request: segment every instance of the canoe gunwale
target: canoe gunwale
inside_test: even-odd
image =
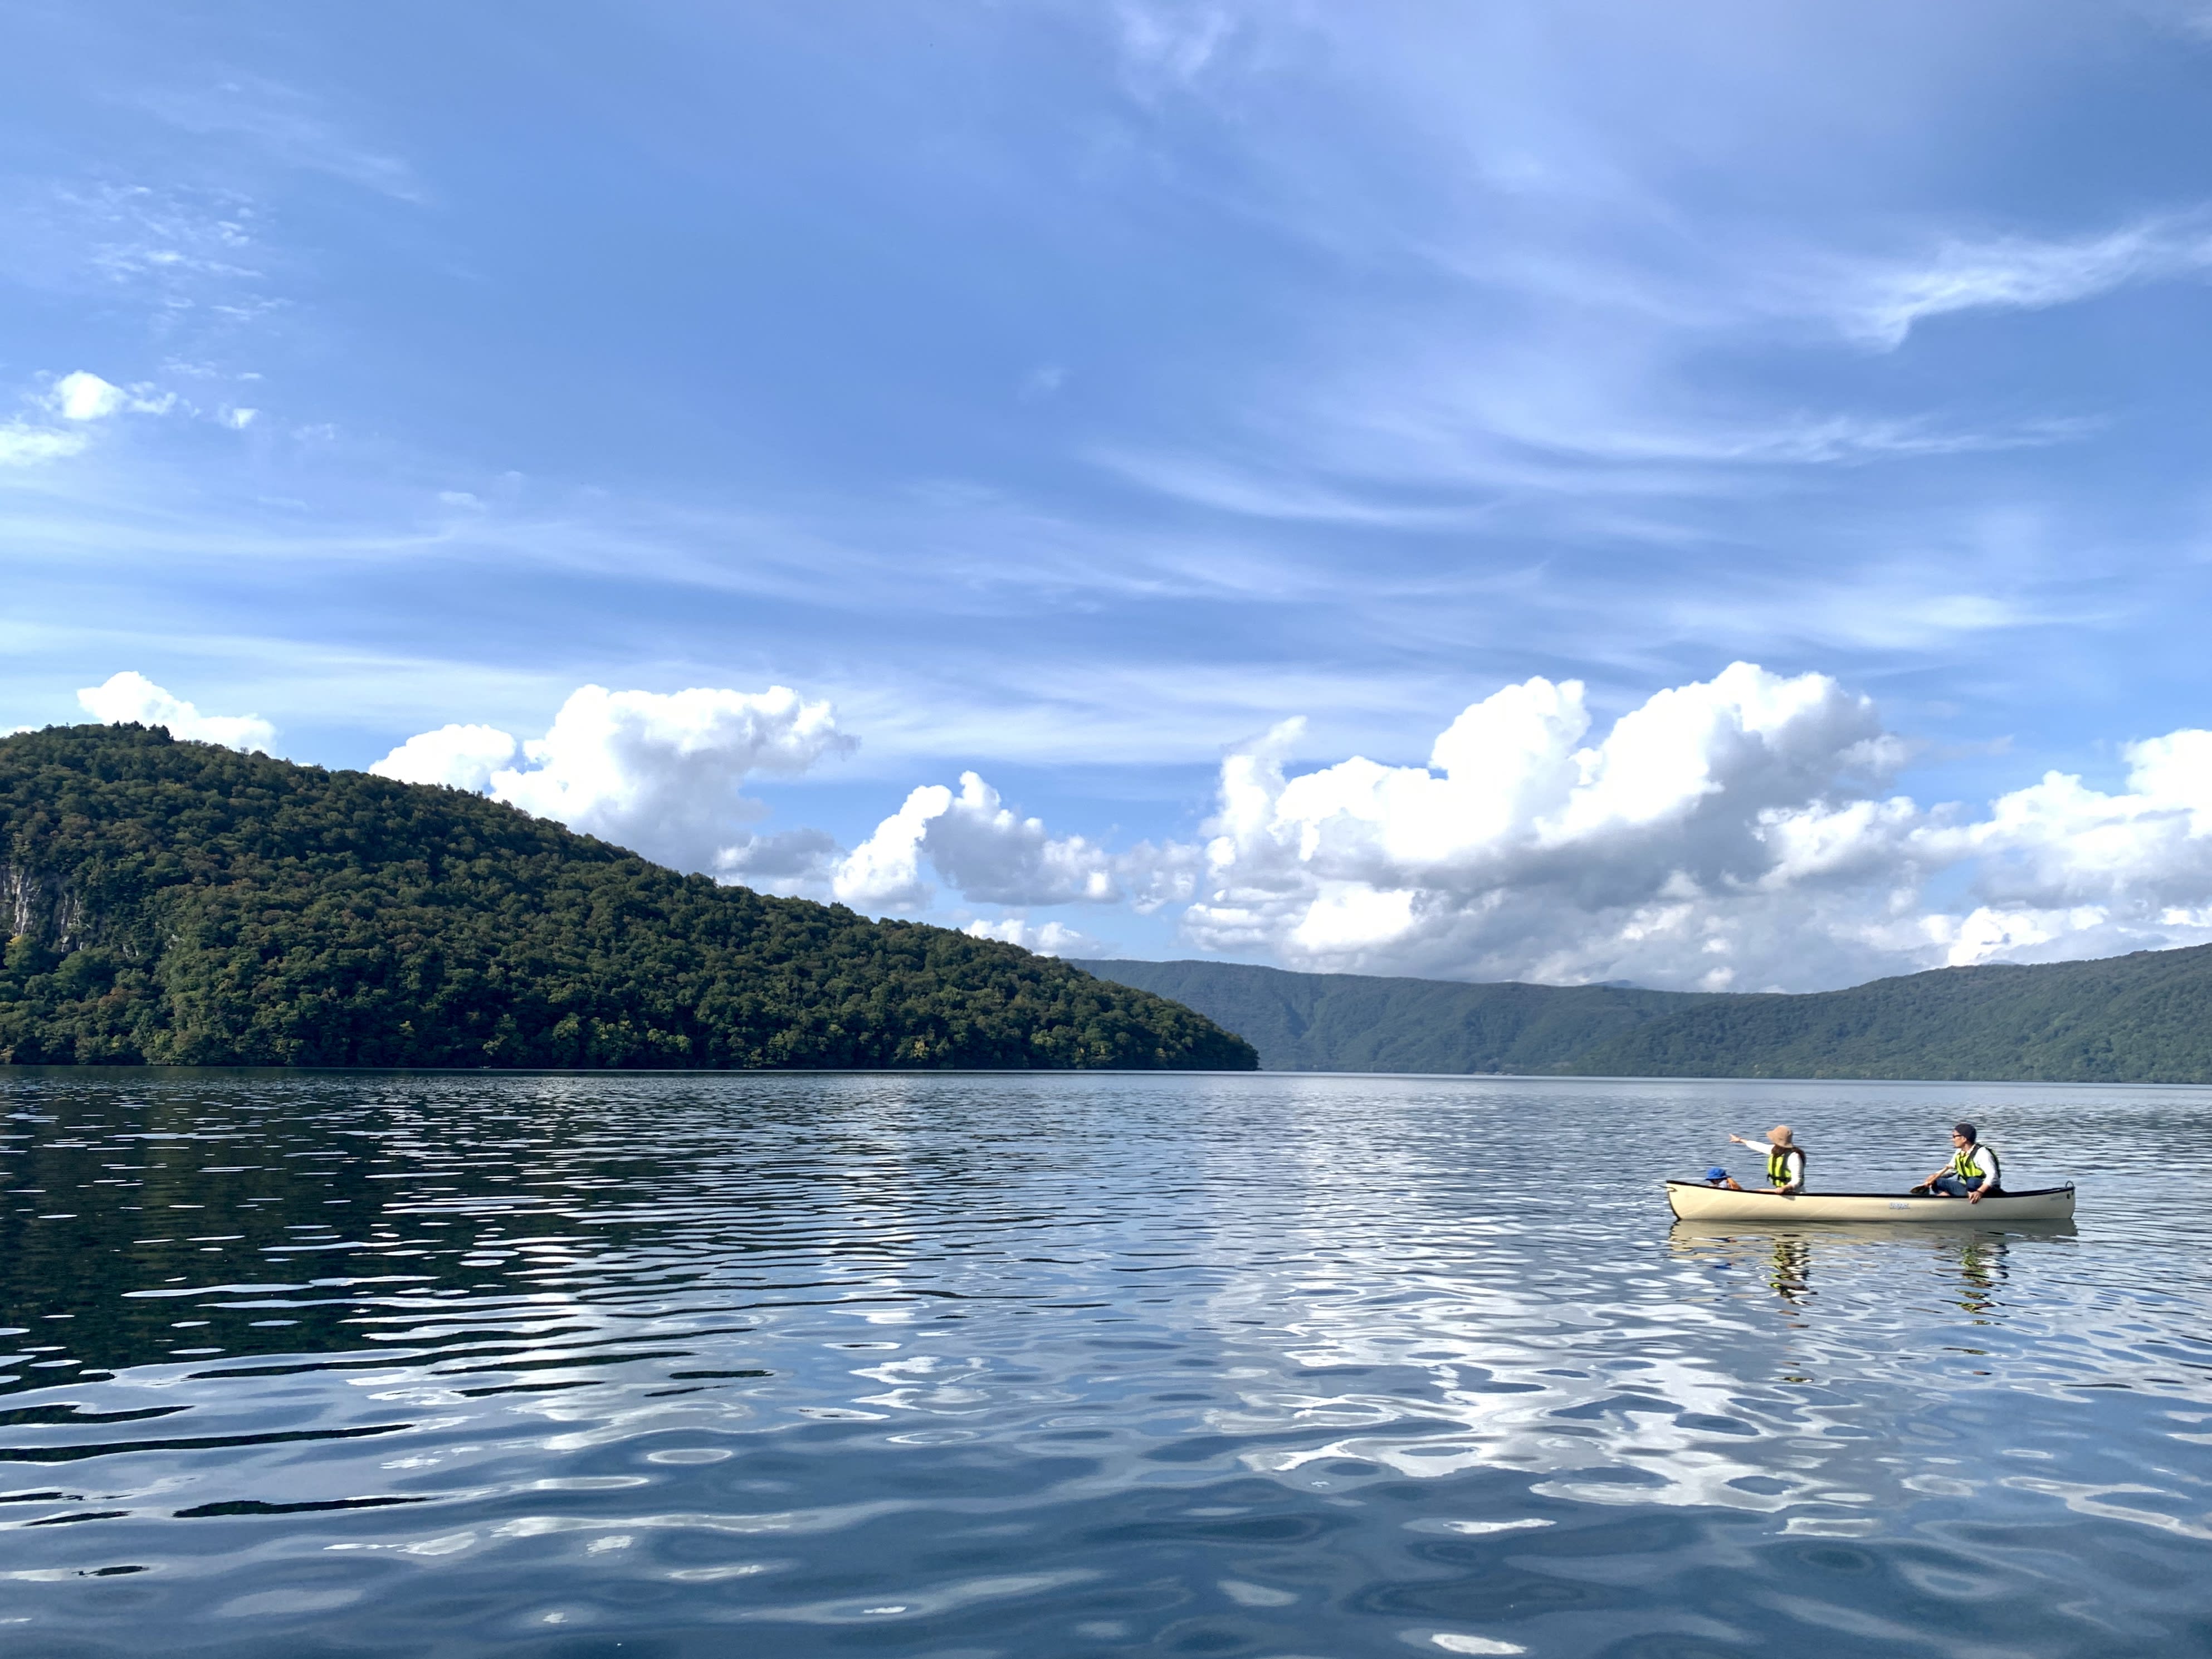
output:
[[[1787,1194],[1756,1188],[1733,1189],[1718,1187],[1702,1181],[1668,1177],[1665,1186],[1729,1193],[1731,1196],[1758,1197],[1865,1198],[1891,1200],[1931,1197],[1938,1195],[1915,1192],[1853,1192],[1826,1190]],[[1989,1198],[2018,1199],[2053,1196],[2075,1191],[2075,1183],[2068,1182],[2063,1185],[2030,1189],[2002,1188]]]

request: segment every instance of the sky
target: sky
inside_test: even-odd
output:
[[[1308,969],[1737,990],[1819,988],[1953,963],[2055,959],[2212,941],[2212,5],[2172,0],[1301,3],[1299,0],[725,6],[650,0],[503,8],[18,1],[0,94],[0,728],[133,719],[300,761],[482,791],[689,870],[1079,955],[1210,956]]]

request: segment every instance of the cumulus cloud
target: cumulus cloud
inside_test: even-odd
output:
[[[520,755],[521,744],[514,735],[488,726],[452,724],[412,737],[368,769],[372,774],[409,783],[442,785],[476,793],[485,791],[495,774],[512,766]]]
[[[212,743],[245,750],[269,748],[276,733],[270,723],[257,715],[228,716],[203,715],[192,703],[179,698],[137,672],[118,672],[99,686],[77,690],[78,703],[97,720],[108,724],[133,723],[166,726],[175,738]]]
[[[700,687],[667,695],[586,685],[568,696],[544,738],[526,743],[495,727],[453,725],[408,739],[369,769],[380,775],[487,791],[495,798],[684,870],[711,872],[757,886],[825,881],[835,845],[817,832],[758,838],[744,827],[767,811],[742,792],[745,779],[755,774],[796,775],[826,757],[854,747],[827,702],[808,702],[786,686],[756,693]]]
[[[839,864],[833,878],[833,890],[838,901],[870,912],[925,908],[934,898],[934,890],[921,872],[922,845],[933,819],[951,808],[951,792],[940,785],[915,788],[897,812],[882,821],[873,833]]]
[[[67,458],[85,451],[90,441],[85,428],[120,411],[162,414],[176,405],[176,398],[149,386],[120,387],[88,371],[78,370],[58,378],[46,391],[29,399],[51,419],[57,417],[64,424],[58,426],[18,418],[0,424],[0,466],[30,466]]]
[[[766,835],[742,835],[730,845],[718,850],[709,872],[719,879],[783,896],[827,897],[843,849],[827,831],[804,828]]]
[[[961,929],[970,937],[993,939],[1015,945],[1042,956],[1101,957],[1111,954],[1109,945],[1091,935],[1053,920],[1037,923],[1023,917],[1012,916],[993,920],[975,920]]]
[[[100,419],[126,405],[128,396],[123,390],[89,373],[79,371],[63,377],[54,387],[53,402],[57,410],[64,419],[82,422]]]
[[[1786,678],[1740,662],[1708,681],[1660,691],[1593,742],[1583,685],[1533,678],[1470,707],[1437,739],[1427,767],[1387,767],[1359,757],[1291,777],[1283,760],[1301,733],[1291,721],[1224,763],[1199,898],[1183,915],[1184,933],[1202,949],[1270,955],[1297,967],[1567,981],[1620,978],[1682,988],[1803,989],[1952,963],[2080,956],[2212,939],[2212,733],[2181,731],[2130,746],[2128,789],[2109,795],[2061,774],[1997,799],[1981,817],[1882,791],[1908,751],[1867,699],[1816,673]],[[1929,904],[1929,878],[1954,870],[1971,908]]]
[[[56,380],[47,403],[63,419],[77,422],[96,422],[125,410],[141,413],[164,413],[175,405],[175,397],[143,385],[125,389],[87,371],[78,370]]]
[[[1005,805],[999,793],[973,771],[962,774],[958,794],[941,784],[919,787],[837,868],[833,888],[840,901],[870,910],[915,909],[931,903],[935,890],[922,872],[924,861],[969,900],[1002,904],[1103,903],[1122,897],[1112,860],[1103,848],[1080,836],[1054,838],[1038,817],[1022,818]]]
[[[2127,745],[2123,752],[2130,766],[2127,791],[2111,795],[2087,787],[2078,776],[2051,772],[2036,784],[1999,798],[1987,821],[1951,832],[1950,840],[1985,859],[1980,888],[2000,900],[2049,907],[2145,900],[2169,905],[2202,903],[2212,896],[2212,732],[2185,730]]]
[[[1297,772],[1303,722],[1290,720],[1224,760],[1205,846],[1144,843],[1121,853],[1018,812],[977,773],[915,789],[849,854],[818,829],[757,833],[766,807],[744,793],[749,777],[801,773],[852,744],[830,706],[783,688],[658,694],[581,687],[535,742],[489,726],[453,724],[408,738],[370,769],[386,777],[479,791],[678,866],[774,892],[834,897],[868,911],[933,912],[940,890],[1015,913],[952,925],[1050,954],[1104,954],[1109,947],[1066,923],[1026,915],[1042,905],[1178,907],[1188,945],[1308,969],[1569,982],[1620,978],[1680,988],[1809,989],[1948,963],[2059,958],[2212,940],[2212,732],[2182,729],[2124,746],[2125,782],[2111,789],[2056,771],[1979,809],[1918,804],[1889,781],[1912,753],[1867,697],[1818,672],[1788,677],[1738,662],[1707,680],[1659,690],[1601,729],[1580,682],[1533,678],[1470,705],[1436,736],[1425,765],[1386,765],[1359,757]],[[126,672],[78,696],[96,718],[166,725],[179,737],[265,748],[274,732],[259,716],[209,716],[138,674]]]

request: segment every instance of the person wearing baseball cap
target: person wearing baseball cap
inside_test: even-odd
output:
[[[1979,1140],[1977,1125],[1963,1121],[1954,1126],[1951,1139],[1955,1152],[1950,1162],[1916,1189],[1935,1196],[1966,1197],[1971,1204],[2002,1191],[2002,1166],[1995,1151]]]

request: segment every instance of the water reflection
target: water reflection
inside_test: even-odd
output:
[[[2026,1656],[2171,1650],[2197,1615],[2183,1593],[2144,1593],[2147,1571],[2184,1585],[2210,1564],[2211,1285],[2188,1217],[2085,1206],[2086,1226],[1668,1224],[1663,1199],[1591,1169],[1578,1149],[1601,1139],[1631,1166],[1663,1168],[1725,1113],[1689,1086],[1358,1079],[1,1079],[0,1313],[15,1362],[0,1374],[0,1615],[72,1656],[127,1652],[155,1626],[208,1630],[210,1652],[319,1652],[339,1617],[352,1651],[825,1653],[875,1645],[921,1653],[1706,1653],[1935,1651],[1961,1639]],[[1770,1115],[1823,1125],[1823,1149],[1897,1144],[1929,1100],[1844,1092],[1788,1097]],[[2172,1092],[2120,1093],[2095,1115],[2134,1122],[2120,1147],[2159,1146]],[[2063,1168],[2070,1100],[2015,1138]]]
[[[1686,1262],[1722,1267],[1757,1279],[1794,1309],[1809,1304],[1823,1267],[1862,1279],[1869,1269],[1870,1251],[1924,1261],[1938,1275],[1957,1280],[1948,1300],[1960,1311],[1978,1321],[2002,1316],[2001,1295],[2014,1247],[2056,1245],[2079,1238],[2079,1226],[2075,1221],[2014,1224],[1984,1230],[1950,1224],[1837,1223],[1791,1226],[1677,1220],[1668,1237],[1673,1255]]]
[[[2002,1235],[1966,1240],[1958,1246],[1959,1269],[1964,1291],[1959,1304],[1962,1310],[1978,1317],[1990,1314],[1996,1306],[1996,1292],[2003,1276],[2008,1246]]]

